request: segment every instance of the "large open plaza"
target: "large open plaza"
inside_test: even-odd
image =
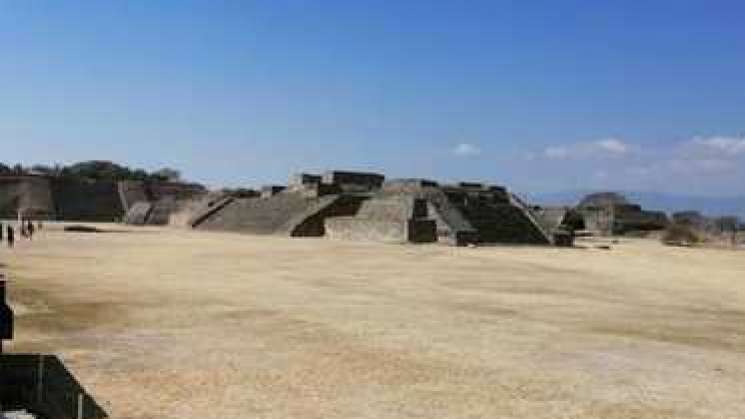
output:
[[[745,414],[745,260],[738,251],[661,246],[658,241],[622,238],[616,243],[603,239],[579,240],[575,248],[513,246],[453,247],[438,245],[397,245],[201,232],[156,227],[134,228],[118,225],[97,225],[108,233],[70,233],[51,223],[30,242],[22,239],[13,250],[0,249],[16,319],[16,339],[8,345],[12,352],[52,352],[60,355],[72,372],[114,418],[479,418],[741,418]]]

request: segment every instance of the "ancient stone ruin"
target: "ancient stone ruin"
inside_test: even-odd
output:
[[[635,231],[647,231],[664,229],[668,224],[668,217],[664,212],[643,210],[640,205],[629,202],[623,195],[612,192],[588,194],[577,206],[577,211],[582,214],[585,229],[596,234],[607,235],[624,234]]]
[[[440,185],[434,181],[418,179],[405,179],[386,182],[366,200],[362,204],[360,211],[352,217],[328,219],[326,223],[329,236],[359,240],[369,239],[388,242],[439,242],[452,245],[459,245],[483,243],[551,244],[551,237],[537,222],[530,209],[504,188],[496,186],[487,186],[475,183],[462,183],[455,185]]]
[[[0,216],[7,218],[25,217],[81,221],[121,221],[131,225],[175,225],[201,230],[226,231],[253,234],[271,234],[295,237],[309,236],[397,243],[416,243],[437,242],[456,245],[498,243],[571,245],[576,231],[584,230],[593,234],[608,235],[663,229],[669,223],[665,213],[645,210],[616,193],[599,193],[587,195],[576,207],[532,207],[504,187],[471,182],[443,185],[426,179],[396,179],[387,181],[382,174],[337,170],[332,170],[320,174],[300,173],[291,176],[287,185],[267,185],[257,190],[243,189],[232,191],[209,192],[202,185],[161,181],[91,181],[29,175],[19,176],[0,176]]]
[[[533,211],[540,225],[552,235],[554,243],[559,246],[572,246],[576,232],[586,229],[583,214],[574,208],[565,206],[534,206]]]
[[[84,389],[56,356],[40,354],[5,354],[2,349],[2,341],[13,339],[13,313],[6,302],[6,281],[0,277],[0,417],[15,417],[51,419],[102,419],[108,417],[106,413]]]
[[[169,225],[172,215],[178,212],[186,205],[195,200],[207,195],[207,190],[202,185],[196,184],[165,182],[151,183],[135,181],[118,182],[118,193],[126,213],[123,220],[126,224],[137,225]]]
[[[293,176],[288,187],[275,185],[264,187],[259,197],[235,197],[229,196],[210,201],[201,209],[194,211],[192,221],[188,223],[192,228],[203,230],[230,231],[253,234],[274,234],[288,236],[323,236],[325,232],[324,220],[330,217],[356,215],[362,202],[369,198],[371,192],[381,181],[382,175],[347,172],[329,172],[321,176],[302,174]],[[339,183],[326,183],[326,180]]]
[[[530,207],[503,187],[469,183],[442,186],[432,180],[410,179],[386,181],[382,174],[345,171],[329,171],[319,175],[303,173],[291,176],[288,187],[274,186],[262,188],[261,196],[240,198],[227,196],[210,200],[199,209],[194,208],[189,226],[196,229],[291,236],[325,236],[330,238],[401,243],[439,242],[454,245],[485,243],[550,244],[555,240],[552,234],[541,225]]]
[[[42,217],[47,218],[53,216],[56,212],[53,198],[51,185],[49,181],[43,177],[31,176],[0,176],[0,218],[9,219],[14,219],[18,216],[19,212],[24,216],[35,217]]]
[[[206,193],[206,189],[202,185],[194,184],[169,182],[99,181],[48,177],[34,175],[0,176],[0,218],[13,219],[19,216],[31,218],[70,221],[110,222],[122,220],[127,212],[140,202],[148,202],[155,207],[155,211],[149,211],[144,221],[149,224],[166,224],[170,213],[176,209],[178,203]]]

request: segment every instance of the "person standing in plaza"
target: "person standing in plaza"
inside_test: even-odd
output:
[[[13,228],[12,225],[8,224],[7,229],[7,237],[8,247],[13,248],[15,239],[14,235],[15,233]]]

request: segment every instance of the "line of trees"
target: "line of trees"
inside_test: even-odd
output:
[[[57,164],[52,166],[44,165],[35,165],[28,167],[18,164],[11,166],[0,163],[0,175],[12,175],[16,176],[27,175],[39,175],[54,178],[95,181],[120,181],[124,180],[145,181],[164,181],[177,182],[181,181],[181,175],[179,171],[171,168],[165,168],[152,172],[141,169],[134,169],[108,161],[93,160],[77,163],[67,166]]]

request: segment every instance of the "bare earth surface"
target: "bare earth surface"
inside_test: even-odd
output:
[[[610,250],[519,247],[462,248],[384,245],[149,229],[127,233],[89,234],[62,233],[56,225],[45,230],[31,245],[23,240],[15,250],[0,249],[0,262],[11,280],[11,296],[18,316],[17,339],[9,348],[13,351],[44,351],[60,354],[74,373],[115,418],[606,418],[745,418],[745,252],[664,247],[653,241],[624,240]]]

